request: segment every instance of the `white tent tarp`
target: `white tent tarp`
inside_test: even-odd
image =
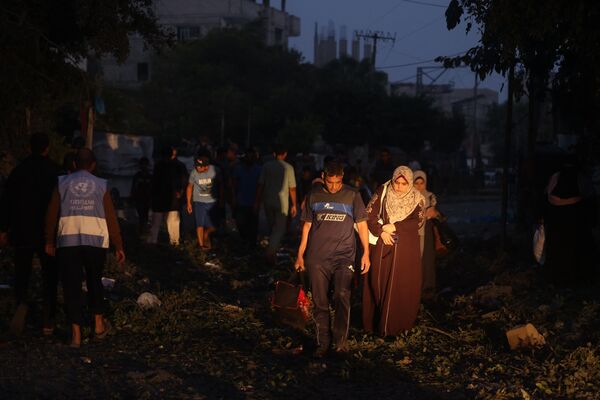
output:
[[[114,187],[118,189],[120,196],[125,197],[129,196],[132,178],[139,169],[139,162],[140,158],[145,157],[150,161],[150,167],[152,167],[153,137],[128,134],[119,134],[107,132],[94,132],[93,150],[96,156],[98,172],[109,179],[109,189]]]

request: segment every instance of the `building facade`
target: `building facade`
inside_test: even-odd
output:
[[[286,1],[281,1],[281,10],[270,6],[270,1],[264,0],[261,4],[251,0],[154,0],[154,12],[158,19],[159,24],[171,31],[178,42],[200,39],[212,29],[242,27],[246,24],[261,19],[265,22],[265,44],[270,45],[279,45],[287,47],[289,37],[296,37],[300,35],[300,19],[286,12],[285,7]],[[104,82],[108,85],[123,87],[136,87],[151,79],[152,74],[150,61],[153,54],[152,50],[145,49],[143,39],[139,36],[135,35],[130,38],[130,52],[126,61],[120,65],[112,56],[102,59],[101,64]]]
[[[487,88],[456,88],[451,84],[431,84],[425,85],[417,83],[393,82],[390,86],[391,95],[420,96],[429,97],[433,102],[433,106],[448,116],[459,115],[463,117],[465,125],[465,140],[463,144],[463,149],[467,158],[468,165],[474,165],[477,159],[482,159],[484,165],[494,156],[491,152],[491,148],[489,144],[492,139],[486,136],[485,128],[490,108],[498,104],[498,92]]]
[[[352,39],[349,40],[347,34],[347,28],[344,24],[340,27],[339,40],[336,36],[336,30],[333,22],[330,20],[327,26],[323,26],[319,29],[317,23],[315,23],[314,32],[314,37],[313,50],[314,48],[313,61],[314,65],[318,67],[322,67],[334,60],[349,57],[353,58],[357,61],[361,61],[361,55],[360,51],[361,41],[356,35],[352,35]],[[362,59],[370,59],[372,56],[372,43],[364,42]]]

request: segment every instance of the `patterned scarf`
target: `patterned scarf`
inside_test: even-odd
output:
[[[390,223],[400,222],[407,218],[419,205],[424,210],[425,199],[421,193],[413,187],[413,172],[408,166],[400,166],[394,170],[392,180],[390,183],[390,188],[387,192],[385,203],[386,210]],[[393,188],[392,182],[395,182],[399,177],[404,177],[409,185],[409,190],[405,193],[397,193]]]

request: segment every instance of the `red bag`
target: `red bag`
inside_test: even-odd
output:
[[[302,284],[295,284],[288,281],[277,281],[275,285],[275,292],[272,301],[272,307],[276,317],[280,322],[299,329],[304,329],[306,323],[310,318],[310,300],[307,295]]]

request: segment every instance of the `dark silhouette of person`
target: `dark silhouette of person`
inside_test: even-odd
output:
[[[0,241],[9,241],[15,248],[15,293],[17,308],[10,325],[11,332],[16,335],[20,335],[25,325],[28,308],[28,288],[32,271],[33,255],[39,256],[42,270],[43,304],[43,332],[48,335],[53,333],[56,307],[58,272],[55,258],[47,255],[44,251],[44,225],[46,210],[60,170],[59,166],[49,159],[49,139],[46,133],[33,133],[30,140],[31,154],[10,173],[0,204]]]

